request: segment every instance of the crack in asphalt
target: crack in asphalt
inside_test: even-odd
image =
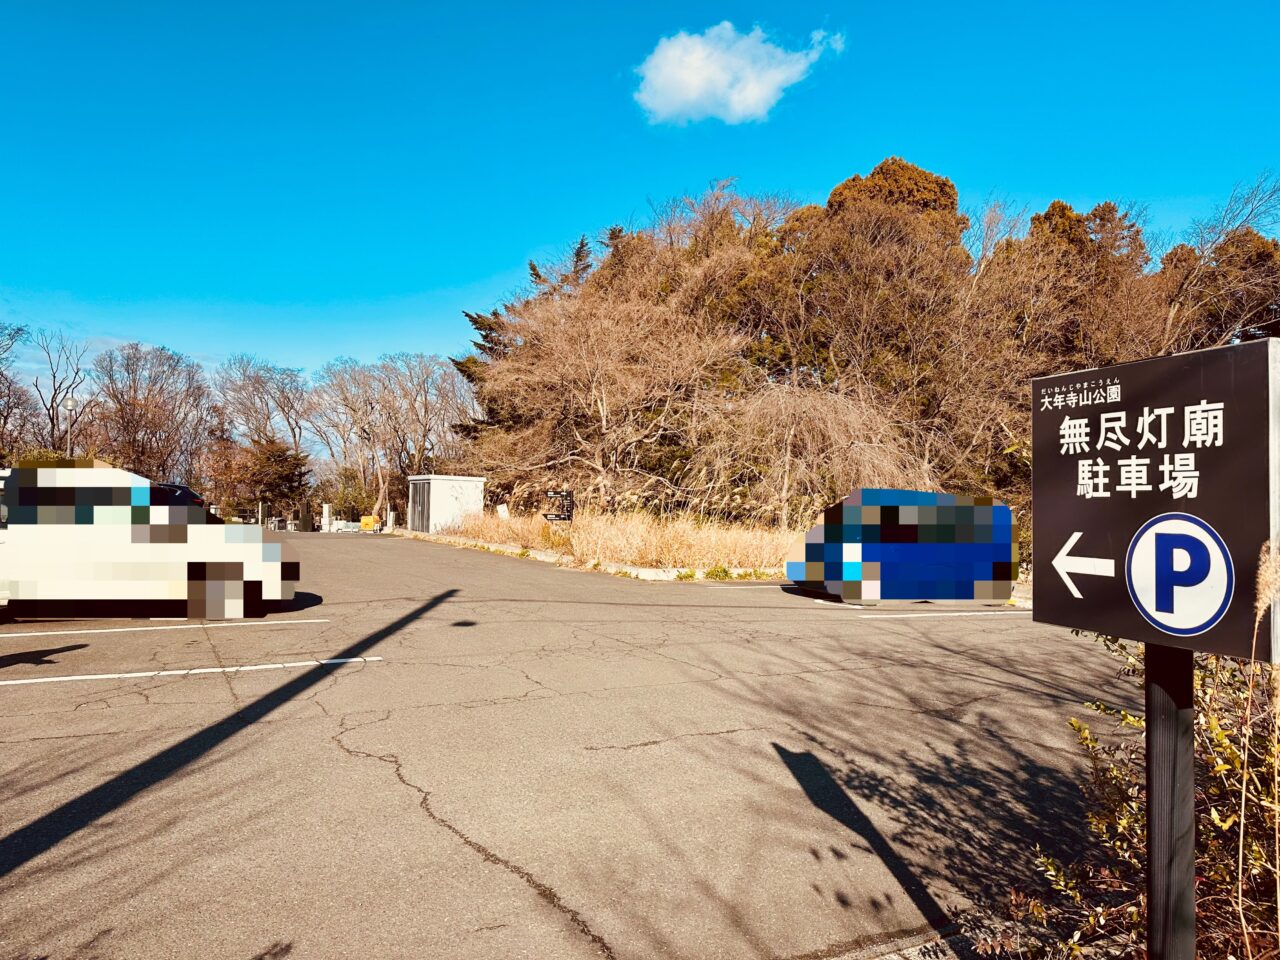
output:
[[[688,738],[718,736],[750,731],[759,731],[767,728],[751,726],[718,731],[698,732],[679,734],[664,738],[619,745],[593,745],[584,746],[583,749],[589,751],[599,751],[614,750],[623,751],[668,743],[677,740]]]
[[[617,960],[616,954],[610,944],[596,932],[578,911],[564,902],[557,891],[537,878],[525,868],[503,857],[470,837],[452,822],[441,815],[432,806],[430,792],[408,779],[404,773],[402,760],[395,753],[375,754],[352,747],[342,742],[342,737],[360,728],[386,721],[390,716],[390,711],[385,711],[382,716],[348,727],[344,719],[340,719],[340,731],[330,738],[344,753],[354,758],[374,759],[392,766],[398,780],[420,796],[419,807],[432,822],[448,831],[489,864],[498,866],[519,878],[545,902],[562,915],[584,936],[594,945],[598,953],[607,960]]]
[[[214,659],[216,665],[221,668],[227,665],[218,648],[217,643],[210,634],[207,628],[202,631],[204,639]],[[233,705],[238,709],[241,702],[232,683],[230,674],[222,672],[221,677],[225,683]]]

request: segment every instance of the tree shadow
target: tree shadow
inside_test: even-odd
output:
[[[287,942],[277,940],[262,951],[254,955],[250,960],[279,960],[290,955],[293,951],[293,945],[291,941]]]
[[[915,903],[924,883],[944,883],[975,903],[993,906],[1003,902],[1013,888],[1025,891],[1043,886],[1032,862],[1036,848],[1061,858],[1076,852],[1089,841],[1079,780],[1068,770],[1036,756],[994,728],[981,737],[965,736],[927,748],[923,755],[899,757],[893,776],[884,776],[881,765],[885,759],[871,751],[851,753],[806,732],[799,733],[810,746],[830,759],[819,768],[832,771],[829,788],[858,798],[891,815],[897,826],[879,848],[856,822],[849,827],[863,837]]]
[[[844,955],[916,937],[947,936],[950,948],[967,950],[1007,902],[1010,891],[1042,891],[1046,884],[1035,863],[1037,847],[1053,857],[1069,857],[1090,842],[1080,787],[1086,769],[1065,721],[1087,701],[1099,696],[1127,705],[1133,695],[1085,640],[1027,629],[1002,642],[970,620],[941,626],[905,620],[869,628],[864,621],[827,616],[743,621],[715,641],[665,639],[647,650],[715,677],[704,688],[718,713],[716,726],[744,730],[735,737],[707,736],[669,710],[644,741],[663,744],[664,764],[712,771],[734,786],[739,822],[753,824],[762,850],[783,858],[807,849],[810,870],[791,865],[822,905],[811,926],[814,943],[793,942],[791,960]],[[735,884],[707,870],[699,845],[682,832],[667,799],[640,788],[630,812],[660,852],[664,872],[689,887],[712,926],[741,938],[737,956],[779,957],[779,940],[755,891],[764,871],[755,860],[744,860]],[[650,956],[688,956],[687,930],[639,908],[626,916]],[[655,861],[649,856],[624,869],[641,873]],[[794,888],[778,887],[779,897],[800,904]],[[616,624],[602,636],[627,636]],[[752,743],[749,730],[768,731]],[[740,829],[725,827],[731,841]],[[594,873],[585,882],[603,885]]]
[[[321,663],[241,708],[237,712],[165,749],[0,839],[0,877],[7,875],[125,804],[139,794],[177,773],[333,674],[343,666],[337,663]],[[337,660],[358,657],[456,595],[457,589],[450,589],[421,604],[403,616],[338,652],[330,659]]]
[[[1091,841],[1084,817],[1083,759],[1071,749],[1066,721],[1072,712],[1097,695],[1123,703],[1133,694],[1112,675],[1103,678],[1085,643],[1071,643],[1082,654],[1078,660],[1053,647],[1028,648],[1015,658],[981,643],[926,637],[907,624],[896,628],[907,645],[916,640],[924,669],[911,669],[910,682],[897,687],[879,684],[880,667],[825,675],[827,682],[779,684],[743,683],[725,691],[740,703],[770,712],[800,738],[798,743],[773,747],[814,805],[858,834],[890,871],[927,920],[932,913],[917,902],[925,883],[935,891],[950,888],[974,903],[996,904],[1005,901],[1011,889],[1039,888],[1043,881],[1033,862],[1037,847],[1056,857],[1072,856]],[[874,843],[866,810],[877,810],[893,822]],[[1039,727],[1049,717],[1059,733]]]
[[[51,658],[57,655],[86,648],[90,645],[86,643],[80,643],[51,648],[26,651],[4,655],[0,655],[0,669],[18,665],[51,665],[59,662]]]
[[[859,836],[886,867],[926,922],[939,933],[948,933],[953,929],[944,910],[910,867],[812,752],[793,752],[775,742],[772,746],[813,805]],[[846,895],[837,890],[837,899],[843,898],[841,906],[847,908],[850,904]],[[848,856],[833,846],[830,852],[840,860]]]

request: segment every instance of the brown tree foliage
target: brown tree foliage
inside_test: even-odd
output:
[[[728,182],[659,210],[652,224],[639,230],[612,229],[593,247],[582,240],[564,264],[552,270],[532,264],[530,293],[488,314],[467,314],[477,332],[476,353],[454,363],[475,388],[480,412],[466,428],[473,465],[489,474],[499,495],[529,497],[549,484],[573,486],[588,501],[793,523],[859,485],[893,485],[999,495],[1022,509],[1029,506],[1029,379],[1040,374],[1096,366],[1268,334],[1280,323],[1280,243],[1264,234],[1280,204],[1280,193],[1269,179],[1239,190],[1217,216],[1197,225],[1190,240],[1154,261],[1137,211],[1106,201],[1083,213],[1058,200],[1028,221],[997,204],[967,216],[951,181],[894,158],[835,187],[825,206],[798,207],[773,198],[743,197]]]
[[[459,458],[461,440],[454,427],[473,413],[470,389],[455,368],[437,356],[403,353],[385,356],[368,365],[345,357],[328,363],[315,375],[308,403],[308,426],[329,454],[328,469],[322,478],[330,495],[341,489],[343,502],[370,502],[373,513],[384,517],[390,507],[404,512],[407,496],[407,476],[437,471]]]
[[[216,412],[213,396],[201,367],[191,359],[162,347],[146,347],[134,342],[101,353],[93,360],[93,373],[98,395],[90,429],[83,442],[89,451],[103,456],[119,467],[159,480],[187,480],[195,475],[198,460],[214,434]]]
[[[61,450],[66,443],[69,430],[74,436],[83,421],[93,413],[96,397],[87,359],[89,349],[86,343],[69,338],[62,332],[41,329],[32,334],[33,344],[43,359],[43,374],[31,382],[38,410],[31,431],[30,442],[38,448]],[[75,404],[70,411],[65,408],[69,401]]]
[[[33,444],[39,421],[39,409],[32,393],[12,375],[12,352],[16,345],[28,335],[26,329],[20,325],[0,323],[0,466],[8,466],[15,453]]]
[[[300,370],[281,367],[242,353],[231,356],[218,369],[213,379],[222,409],[232,428],[250,443],[266,444],[278,441],[287,443],[296,451],[302,448],[310,404],[308,384]]]

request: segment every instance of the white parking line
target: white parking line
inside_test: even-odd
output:
[[[1033,612],[1028,609],[1010,610],[966,611],[962,610],[902,613],[880,613],[870,612],[857,614],[858,618],[869,619],[945,618],[950,617],[1029,615]],[[845,611],[860,611],[866,609],[865,605],[846,603],[831,600],[815,599],[814,602],[830,609]]]
[[[280,669],[310,667],[321,665],[376,662],[384,659],[380,657],[353,657],[238,666],[196,668],[93,675],[79,675],[8,680],[0,680],[0,685],[21,685],[56,682],[130,679],[220,673],[229,673],[273,669]]]
[[[327,623],[330,619],[293,619],[291,620],[246,620],[222,622],[139,627],[100,628],[69,630],[40,631],[0,634],[0,638],[17,638],[43,636],[55,636],[141,632],[169,630],[200,629],[211,629],[235,627]]]
[[[956,611],[929,613],[875,614],[860,614],[859,618],[870,619],[936,618],[953,617],[1001,616],[1020,615],[1030,615],[1032,611],[1028,610],[1011,610],[1007,611]]]

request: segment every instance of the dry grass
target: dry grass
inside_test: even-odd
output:
[[[580,508],[571,524],[551,524],[537,514],[515,514],[505,519],[490,511],[469,517],[448,532],[492,543],[514,544],[527,549],[544,549],[566,553],[584,565],[614,563],[638,566],[704,570],[716,567],[774,570],[782,568],[786,551],[800,532],[760,525],[728,524],[694,519],[685,516],[659,517],[643,513],[608,514]]]

